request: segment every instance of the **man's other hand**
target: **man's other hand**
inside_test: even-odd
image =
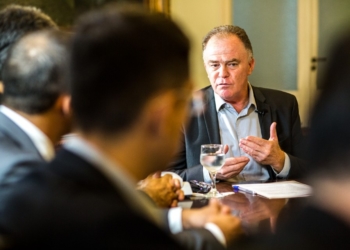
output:
[[[242,171],[249,161],[249,158],[244,156],[240,156],[242,157],[234,157],[226,158],[223,166],[218,172],[216,178],[219,179],[224,180],[228,179],[237,175]],[[228,152],[229,148],[226,144],[224,150],[225,154]]]
[[[174,179],[171,175],[167,174],[161,177],[160,178],[160,173],[156,173],[156,174],[148,176],[148,177],[140,182],[137,189],[142,191],[146,193],[159,207],[163,208],[176,207],[179,201],[184,200],[184,194],[181,189],[181,185],[179,179]]]

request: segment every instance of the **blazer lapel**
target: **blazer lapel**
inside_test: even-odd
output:
[[[269,104],[265,103],[265,97],[257,87],[252,86],[255,99],[257,106],[257,110],[261,111],[265,111],[264,112],[263,114],[259,114],[259,120],[261,129],[262,137],[262,138],[267,139],[269,139],[270,135],[270,127],[273,121],[276,120],[273,113],[272,114],[271,108]]]
[[[206,103],[204,113],[203,115],[208,135],[210,143],[215,144],[219,144],[221,143],[220,136],[217,113],[216,108],[214,94],[213,90],[211,86],[209,86],[204,92],[204,93],[206,97]]]

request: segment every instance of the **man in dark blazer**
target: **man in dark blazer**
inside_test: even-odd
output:
[[[88,248],[109,249],[113,248],[136,249],[181,249],[185,247],[192,249],[221,249],[241,232],[240,221],[230,213],[228,208],[214,199],[208,207],[202,210],[205,216],[201,216],[201,222],[193,218],[183,220],[182,229],[188,229],[176,235],[179,239],[168,232],[168,220],[164,218],[166,214],[159,212],[148,198],[141,195],[135,189],[136,182],[156,171],[164,169],[178,147],[179,130],[183,121],[186,118],[193,85],[189,79],[189,41],[179,28],[169,19],[160,14],[151,14],[140,9],[132,7],[118,8],[114,6],[109,6],[104,9],[87,14],[78,22],[73,38],[69,66],[72,95],[71,105],[73,110],[76,136],[67,140],[62,149],[50,164],[34,169],[14,185],[0,185],[0,231],[7,246],[14,249],[23,247],[37,249]]]
[[[4,103],[0,107],[0,181],[16,181],[28,168],[37,166],[33,162],[49,161],[53,158],[56,144],[61,141],[61,137],[70,131],[69,96],[68,89],[63,80],[64,74],[57,74],[65,65],[66,52],[63,43],[59,44],[53,39],[52,43],[48,42],[46,44],[22,42],[11,52],[10,48],[24,36],[29,33],[44,29],[57,30],[57,25],[45,14],[35,7],[15,5],[10,5],[0,11],[0,70],[4,71],[0,75],[0,81],[3,80],[7,90]],[[153,185],[147,184],[142,190],[152,197],[156,203],[165,206],[176,205],[181,196],[181,190],[174,190],[171,186],[167,188],[171,182],[176,182],[175,178],[166,182],[163,178],[153,178]],[[30,57],[26,56],[30,51],[36,49],[37,53]],[[158,188],[164,191],[164,193],[158,192]],[[31,46],[22,46],[27,43]],[[6,61],[8,54],[10,58]]]
[[[53,157],[53,144],[58,140],[51,135],[62,126],[49,125],[50,122],[44,114],[50,109],[57,97],[52,92],[48,94],[48,89],[56,89],[57,93],[63,93],[59,80],[53,81],[47,85],[47,80],[52,78],[52,72],[56,71],[61,67],[59,58],[52,48],[42,46],[41,55],[46,54],[45,49],[52,51],[49,57],[52,67],[48,66],[48,62],[41,63],[32,57],[18,57],[20,52],[12,52],[11,58],[6,62],[10,49],[20,38],[29,33],[45,29],[51,29],[56,30],[57,26],[54,21],[39,9],[32,7],[16,5],[9,5],[0,11],[0,88],[6,81],[8,92],[5,103],[0,108],[0,181],[15,181],[14,171],[19,174],[23,170],[19,167],[31,164],[30,162],[40,162],[48,160]],[[41,112],[37,111],[40,101],[43,101],[40,108]],[[2,97],[2,91],[0,90],[0,104]],[[22,74],[25,68],[29,73]],[[42,71],[30,72],[35,69],[36,70],[40,69]],[[37,90],[41,83],[42,89]],[[51,124],[58,123],[57,120]],[[59,124],[66,124],[60,121]],[[32,64],[32,68],[27,66]]]
[[[12,175],[23,161],[48,161],[52,159],[55,152],[54,145],[58,143],[63,135],[70,131],[70,123],[69,103],[70,97],[67,85],[64,80],[64,68],[66,65],[67,56],[68,36],[55,30],[38,35],[35,33],[29,33],[12,46],[8,56],[3,65],[2,70],[2,78],[6,90],[3,96],[3,105],[0,106],[0,181],[5,181],[9,175]]]
[[[252,73],[255,63],[253,56],[253,51],[248,37],[244,30],[236,26],[224,25],[215,28],[209,32],[203,41],[203,60],[211,85],[198,92],[195,107],[202,106],[202,112],[192,116],[188,125],[183,127],[183,137],[181,149],[171,168],[186,180],[210,180],[200,164],[200,145],[205,144],[226,144],[228,154],[224,165],[218,173],[217,178],[226,180],[239,181],[263,180],[279,178],[298,178],[303,173],[306,162],[299,158],[303,151],[303,139],[297,101],[295,97],[287,93],[275,90],[255,87],[248,82],[248,76]]]
[[[46,45],[31,41],[30,46],[22,46],[29,41],[19,43],[12,52],[10,48],[25,35],[37,31],[46,29],[57,30],[57,26],[51,18],[35,7],[15,5],[9,5],[0,11],[0,70],[4,71],[0,75],[0,94],[2,98],[1,86],[3,80],[8,91],[4,94],[6,99],[0,109],[0,181],[9,181],[13,182],[21,176],[30,166],[35,168],[35,162],[47,161],[52,159],[55,151],[54,146],[60,141],[62,136],[70,131],[70,116],[68,111],[69,95],[63,79],[64,74],[57,74],[57,71],[63,71],[62,67],[65,66],[66,48],[65,42],[58,42],[54,39]],[[146,193],[153,197],[156,202],[161,201],[164,206],[177,203],[177,196],[173,199],[153,190],[147,185]],[[170,192],[174,191],[163,187],[162,181],[154,178],[157,188]],[[24,55],[35,49],[38,50],[36,54],[30,57]],[[41,39],[48,41],[43,35]],[[10,58],[6,61],[8,54]]]

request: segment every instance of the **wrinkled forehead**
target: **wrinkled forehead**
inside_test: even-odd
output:
[[[238,36],[231,34],[224,33],[220,33],[215,35],[211,37],[203,51],[203,58],[207,58],[215,56],[233,55],[238,54],[247,54],[248,56],[248,52],[243,43],[239,38]]]
[[[234,34],[226,32],[221,32],[223,33],[219,33],[215,34],[212,36],[210,38],[207,42],[205,46],[203,51],[207,49],[207,47],[219,41],[227,40],[236,39],[240,40],[238,36]]]

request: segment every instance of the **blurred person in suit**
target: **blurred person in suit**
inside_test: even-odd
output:
[[[8,181],[17,178],[13,173],[20,173],[19,168],[32,162],[49,161],[54,157],[54,145],[70,130],[71,122],[69,110],[69,104],[70,96],[67,82],[64,78],[67,59],[67,50],[69,35],[55,32],[48,32],[41,35],[29,36],[32,32],[16,43],[11,48],[7,57],[2,66],[2,78],[5,88],[3,96],[3,103],[0,107],[0,181]]]
[[[26,33],[34,31],[43,29],[52,28],[57,29],[57,26],[53,20],[39,9],[34,7],[26,6],[22,6],[13,4],[6,7],[0,11],[0,72],[7,56],[10,46]],[[2,77],[0,73],[0,103],[1,105],[2,94],[4,90],[2,81]]]
[[[8,90],[5,103],[0,107],[0,161],[0,181],[15,181],[29,167],[37,166],[37,162],[51,160],[55,152],[54,146],[60,141],[62,136],[69,131],[68,98],[69,100],[68,89],[63,79],[64,73],[57,74],[65,64],[64,60],[67,53],[63,47],[54,47],[52,43],[48,43],[40,49],[41,43],[29,45],[41,50],[31,56],[25,56],[25,53],[29,53],[31,48],[19,46],[23,51],[13,52],[9,61],[5,63],[11,47],[17,41],[26,34],[40,30],[49,29],[58,30],[57,26],[51,18],[35,7],[15,5],[10,5],[0,11],[0,73],[0,95],[2,100],[3,80]],[[161,207],[177,206],[177,201],[184,198],[177,179],[163,178],[147,178],[147,182],[141,190],[147,193]],[[64,108],[56,106],[56,101],[65,105],[63,114],[59,109]],[[58,115],[50,115],[56,110]],[[64,101],[60,102],[63,97]]]
[[[328,66],[321,80],[323,89],[315,105],[310,119],[311,123],[308,139],[308,146],[307,155],[310,161],[308,175],[308,182],[313,188],[313,195],[304,207],[297,212],[295,210],[284,214],[285,219],[278,225],[275,236],[271,238],[258,239],[254,241],[251,239],[240,247],[246,249],[350,249],[350,243],[350,153],[350,115],[350,75],[349,71],[350,65],[350,30],[348,29],[346,34],[336,42],[327,62]]]
[[[229,208],[212,199],[208,207],[198,210],[172,210],[183,215],[179,228],[172,227],[169,212],[156,209],[149,199],[135,191],[136,182],[157,171],[164,169],[178,147],[180,127],[187,116],[193,86],[189,76],[189,41],[179,28],[169,19],[160,14],[151,14],[139,8],[109,6],[88,14],[81,18],[76,27],[73,37],[69,68],[69,77],[71,84],[73,119],[75,136],[68,138],[54,159],[42,168],[35,168],[14,185],[1,185],[0,190],[0,227],[8,248],[62,249],[66,247],[152,249],[222,249],[241,233],[240,221],[230,214]]]
[[[53,155],[53,144],[57,141],[57,136],[53,136],[56,127],[51,125],[49,127],[43,114],[49,110],[57,98],[56,94],[64,94],[64,89],[59,76],[53,82],[52,75],[63,65],[61,51],[49,54],[47,59],[52,61],[49,65],[37,58],[43,58],[46,53],[43,49],[51,50],[52,48],[44,47],[36,57],[26,57],[20,52],[14,52],[11,62],[5,63],[6,59],[13,44],[26,34],[36,31],[46,29],[52,29],[57,30],[57,26],[52,19],[38,9],[33,7],[16,5],[9,5],[0,11],[0,88],[2,89],[5,84],[8,91],[6,101],[0,108],[0,158],[2,159],[0,163],[0,180],[4,180],[6,175],[11,174],[11,178],[5,180],[16,179],[11,171],[16,169],[16,172],[21,172],[15,167],[26,162],[50,160]],[[28,53],[30,49],[26,46]],[[39,104],[42,99],[43,103]]]
[[[252,46],[248,36],[241,27],[230,25],[223,25],[214,28],[206,34],[202,42],[203,58],[205,68],[211,85],[199,90],[203,100],[204,109],[203,113],[192,117],[188,126],[184,126],[183,131],[182,145],[177,157],[170,168],[187,180],[211,181],[208,171],[200,165],[200,145],[205,144],[225,144],[227,153],[224,165],[218,172],[217,178],[223,180],[236,181],[249,181],[293,178],[300,178],[308,164],[300,157],[303,152],[303,139],[297,101],[293,95],[278,90],[256,87],[249,82],[248,77],[253,72],[255,65]]]

